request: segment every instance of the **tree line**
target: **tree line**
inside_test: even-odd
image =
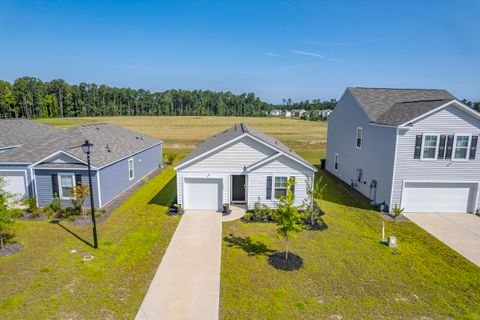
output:
[[[230,92],[217,92],[197,90],[169,90],[162,92],[153,92],[143,89],[119,88],[91,83],[69,84],[62,79],[58,79],[46,82],[34,77],[22,77],[17,79],[12,83],[0,80],[0,117],[7,117],[43,118],[50,117],[116,116],[159,115],[177,116],[182,115],[257,116],[264,115],[273,106],[261,100],[252,93],[245,93],[237,95]]]

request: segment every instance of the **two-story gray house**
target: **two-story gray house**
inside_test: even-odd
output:
[[[377,204],[384,204],[387,211],[397,206],[403,208],[407,212],[477,212],[479,205],[480,160],[476,156],[477,143],[480,132],[480,114],[462,103],[445,90],[417,89],[396,89],[348,87],[329,119],[328,128],[326,170],[350,185]]]
[[[145,176],[162,164],[162,141],[109,123],[103,123],[77,126],[64,129],[55,128],[23,119],[5,119],[0,121],[0,174],[7,183],[6,189],[21,199],[28,197],[35,197],[38,205],[42,207],[49,205],[56,194],[65,206],[70,205],[70,198],[74,185],[88,184],[88,176],[86,156],[80,146],[87,140],[94,144],[93,150],[91,154],[92,176],[92,185],[96,207],[103,207],[123,192],[137,183]]]

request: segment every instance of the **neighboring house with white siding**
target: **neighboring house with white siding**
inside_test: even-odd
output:
[[[396,206],[404,208],[406,212],[477,212],[479,207],[480,160],[476,155],[477,144],[480,131],[480,114],[462,103],[445,90],[421,89],[393,89],[348,87],[329,118],[328,128],[326,169],[370,199],[374,204],[385,204],[390,211]]]
[[[186,209],[211,209],[220,210],[223,204],[241,203],[246,205],[248,209],[252,209],[257,201],[272,208],[276,208],[277,198],[286,194],[286,184],[289,177],[294,177],[295,181],[294,192],[296,205],[301,206],[307,195],[307,181],[313,182],[314,173],[318,170],[279,141],[256,130],[243,123],[234,126],[209,138],[202,143],[176,166],[177,174],[177,192],[178,202]]]
[[[162,164],[162,141],[129,130],[112,124],[104,123],[77,126],[65,129],[59,129],[22,119],[0,120],[0,174],[7,182],[6,189],[21,199],[35,196],[37,203],[40,207],[48,206],[52,201],[54,194],[58,196],[65,207],[71,205],[69,199],[73,186],[81,184],[88,184],[88,174],[86,162],[86,156],[80,146],[88,139],[94,146],[91,154],[92,176],[92,185],[96,207],[103,207],[124,191],[135,184]],[[89,205],[90,200],[88,197],[85,205]]]

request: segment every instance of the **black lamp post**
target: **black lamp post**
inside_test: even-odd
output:
[[[90,195],[91,213],[93,225],[93,226],[94,248],[98,248],[98,244],[96,227],[95,214],[94,201],[93,194],[92,179],[91,174],[90,153],[92,152],[93,148],[93,144],[91,144],[87,139],[84,144],[81,146],[83,150],[83,151],[87,156],[88,171],[89,183]]]

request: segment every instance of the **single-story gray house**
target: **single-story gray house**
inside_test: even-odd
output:
[[[234,126],[207,139],[202,143],[176,166],[177,176],[177,201],[186,209],[209,209],[220,210],[223,204],[241,203],[246,205],[248,209],[252,209],[257,201],[272,208],[276,208],[277,198],[286,194],[286,184],[290,176],[295,178],[294,192],[296,205],[300,206],[307,196],[307,183],[313,183],[314,173],[318,170],[289,148],[276,139],[258,131],[243,123]]]
[[[374,203],[385,204],[389,211],[396,206],[404,208],[406,212],[427,212],[476,213],[479,207],[480,159],[475,155],[480,131],[480,114],[457,99],[446,90],[377,88],[350,87],[346,90],[329,118],[328,128],[326,169],[370,199]]]
[[[86,156],[80,146],[88,139],[94,146],[91,154],[92,176],[92,185],[96,207],[103,207],[127,189],[131,187],[162,164],[162,141],[112,124],[104,123],[77,126],[64,129],[55,128],[23,119],[2,119],[0,123],[0,176],[4,177],[7,182],[7,190],[15,194],[21,199],[28,197],[35,197],[38,205],[42,207],[51,204],[54,195],[58,195],[65,206],[70,204],[70,192],[75,185],[82,184],[88,184],[88,176]]]

